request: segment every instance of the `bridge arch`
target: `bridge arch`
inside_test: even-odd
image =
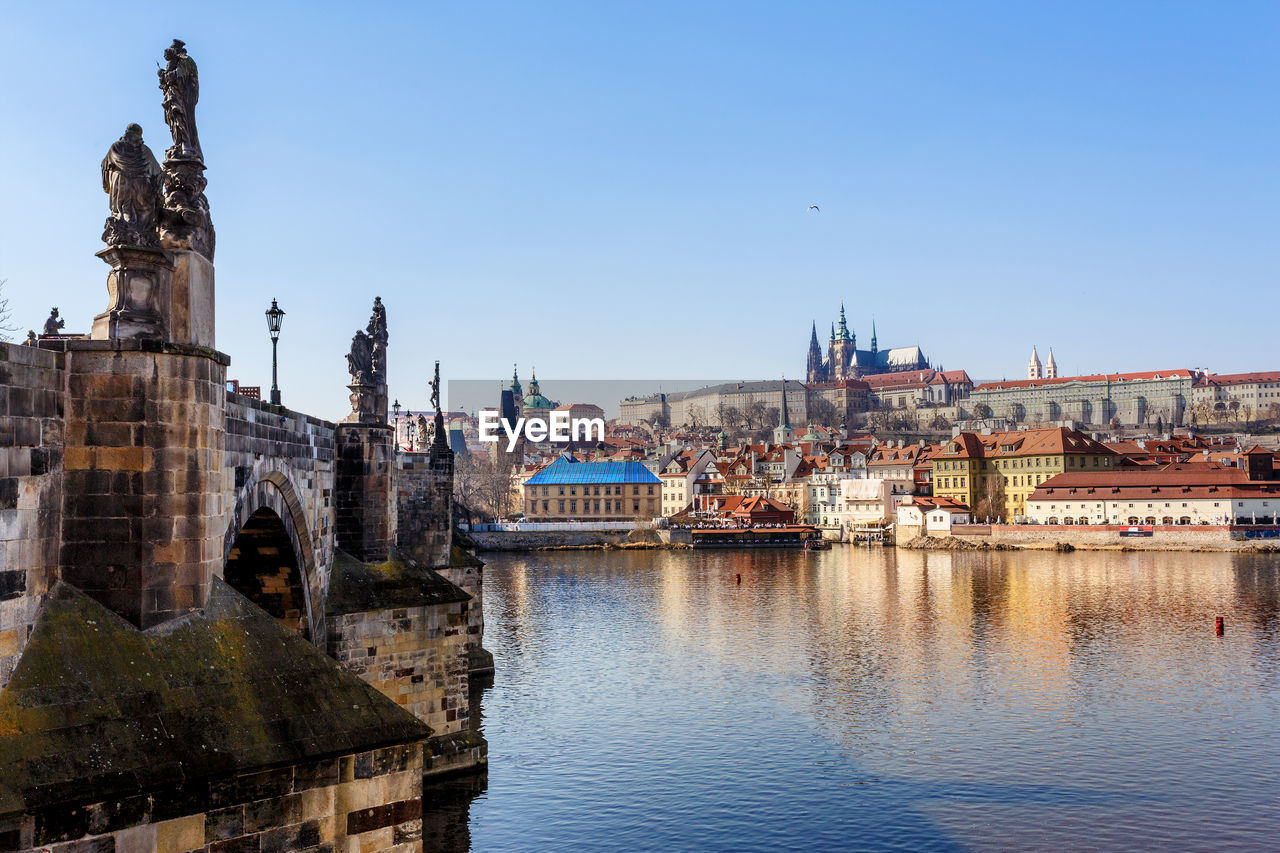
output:
[[[324,645],[322,569],[317,564],[304,510],[296,488],[286,473],[280,470],[257,471],[237,494],[235,507],[224,538],[223,561],[224,580],[276,618],[288,624],[314,643]]]

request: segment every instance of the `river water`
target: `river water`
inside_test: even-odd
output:
[[[827,552],[553,552],[485,556],[486,645],[495,654],[496,678],[478,697],[491,760],[488,775],[428,791],[427,848],[485,851],[1010,850],[1280,850],[1280,557],[1264,555],[1155,553],[927,552],[837,547]],[[1214,634],[1216,616],[1226,618],[1225,635]]]

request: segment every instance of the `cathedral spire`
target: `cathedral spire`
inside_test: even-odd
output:
[[[511,386],[512,394],[518,397],[522,395],[522,390],[518,375],[518,366],[513,363],[513,374]]]
[[[844,304],[842,299],[841,304],[839,322],[839,340],[850,340],[849,335],[846,317]]]
[[[878,346],[874,319],[873,317],[872,325],[871,348],[871,352],[874,353],[878,352]]]
[[[780,426],[783,429],[790,429],[787,401],[787,392],[785,376],[782,377],[782,398],[781,403]]]

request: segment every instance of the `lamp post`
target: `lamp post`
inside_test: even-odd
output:
[[[285,312],[278,307],[276,299],[273,299],[271,308],[265,312],[267,319],[268,327],[273,346],[272,386],[270,400],[272,405],[281,405],[281,397],[277,377],[277,346],[283,317]]]
[[[401,407],[397,397],[393,402],[392,406],[394,414],[394,427],[395,443],[398,451],[399,447],[399,431],[400,427],[399,418],[399,414]]]

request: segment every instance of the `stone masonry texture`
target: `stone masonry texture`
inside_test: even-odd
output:
[[[27,641],[43,596],[57,577],[63,493],[65,356],[59,353],[0,342],[0,690],[7,683]]]

